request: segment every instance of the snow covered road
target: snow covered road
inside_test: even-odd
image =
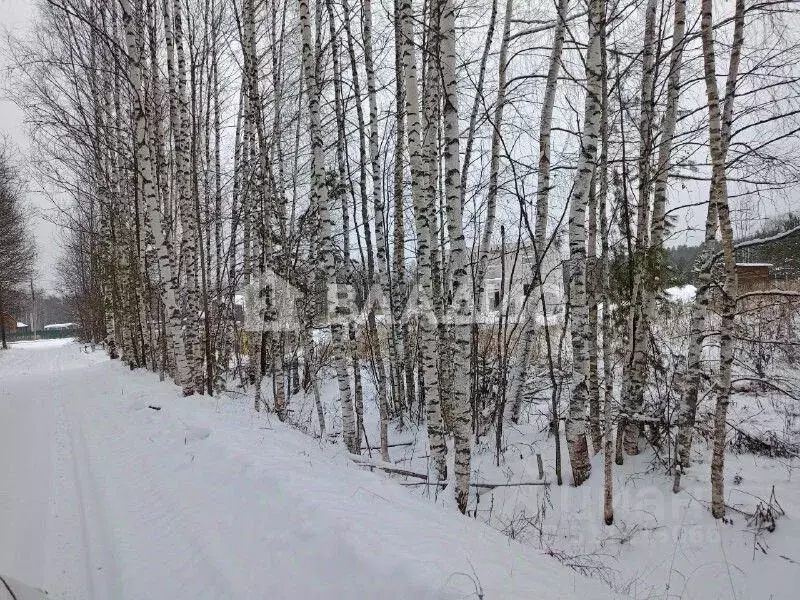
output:
[[[529,547],[523,547],[487,527],[410,494],[394,482],[352,466],[340,449],[324,446],[264,415],[255,415],[247,398],[180,398],[178,389],[147,372],[131,372],[97,353],[84,354],[74,342],[52,341],[18,344],[0,356],[0,573],[46,590],[54,600],[85,599],[359,599],[429,600],[483,597],[487,600],[607,597],[602,585],[585,579]]]

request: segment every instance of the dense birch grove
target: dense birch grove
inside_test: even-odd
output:
[[[724,475],[728,410],[742,360],[741,331],[759,318],[750,301],[790,307],[798,294],[783,290],[737,291],[737,252],[794,233],[793,229],[743,243],[742,207],[762,206],[761,216],[798,189],[800,162],[794,150],[800,130],[800,47],[794,6],[789,2],[652,0],[557,0],[553,2],[425,0],[41,0],[35,36],[13,41],[15,94],[33,130],[36,173],[65,226],[63,279],[86,338],[132,369],[148,369],[177,384],[186,396],[234,391],[252,397],[252,407],[359,454],[375,448],[378,468],[391,468],[393,433],[411,427],[427,437],[430,485],[464,513],[474,509],[473,453],[492,451],[501,465],[508,431],[544,410],[557,456],[552,481],[579,486],[591,477],[606,481],[604,521],[613,523],[612,471],[630,457],[652,446],[676,493],[691,465],[692,439],[702,434],[712,443],[712,515],[725,517]],[[668,248],[688,237],[702,243],[695,267],[696,297],[687,320],[677,321],[665,304]],[[379,439],[368,439],[368,414],[377,414]],[[711,406],[711,422],[699,420],[699,405]],[[783,340],[797,339],[796,324],[788,325]],[[314,409],[307,415],[297,407],[307,400]]]

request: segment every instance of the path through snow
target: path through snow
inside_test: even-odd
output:
[[[0,573],[47,590],[53,600],[88,599],[237,599],[266,598],[284,600],[356,599],[409,600],[477,598],[476,584],[486,600],[606,597],[600,583],[588,581],[549,558],[510,540],[488,527],[416,497],[384,477],[360,471],[338,450],[323,446],[264,415],[254,415],[247,399],[180,398],[178,389],[145,372],[131,372],[97,354],[82,353],[76,343],[55,341],[16,344],[0,358]]]

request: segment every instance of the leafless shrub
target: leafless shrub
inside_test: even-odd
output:
[[[753,534],[753,554],[758,550],[764,554],[767,554],[768,546],[765,539],[766,534],[774,532],[776,528],[776,520],[786,514],[776,498],[774,486],[773,486],[769,497],[766,501],[760,498],[752,514],[747,517],[747,527]]]

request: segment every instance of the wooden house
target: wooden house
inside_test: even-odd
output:
[[[763,288],[768,286],[772,275],[772,264],[768,263],[742,263],[736,263],[736,270],[737,286],[739,290],[743,290]]]

